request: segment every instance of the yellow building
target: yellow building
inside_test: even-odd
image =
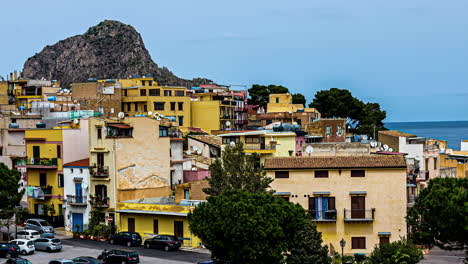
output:
[[[158,83],[151,78],[134,78],[130,79],[122,79],[114,80],[121,84],[122,98],[122,111],[126,113],[130,116],[134,116],[138,114],[142,114],[146,115],[151,111],[153,115],[157,113],[163,115],[183,128],[191,126],[191,108],[190,106],[191,98],[186,95],[186,88],[182,87],[177,87],[159,86]]]
[[[160,126],[160,122],[154,118],[142,117],[127,117],[122,119],[90,118],[89,124],[90,160],[90,190],[91,204],[95,209],[100,210],[102,218],[106,216],[115,217],[115,210],[118,201],[148,197],[153,197],[156,192],[170,191],[171,182],[179,181],[173,177],[170,156],[170,136],[168,127]]]
[[[267,105],[267,113],[268,113],[290,112],[295,113],[300,111],[305,112],[313,112],[317,114],[316,120],[320,118],[320,113],[314,108],[304,108],[304,105],[300,104],[293,104],[292,101],[292,95],[288,93],[284,93],[286,94],[270,94],[269,97],[269,102]]]
[[[458,151],[448,150],[445,153],[441,153],[439,158],[440,162],[440,177],[446,178],[444,177],[463,178],[468,177],[468,151]]]
[[[191,101],[192,127],[198,127],[209,133],[213,131],[226,130],[232,130],[235,126],[235,112],[236,102],[233,97],[228,95],[224,96],[219,93],[197,93],[198,101]]]
[[[21,166],[26,167],[27,172],[29,213],[41,215],[46,213],[51,214],[62,214],[62,206],[64,179],[62,169],[63,144],[62,130],[56,129],[27,129],[25,133],[26,153],[27,157],[24,161],[17,160],[17,166]],[[45,212],[46,206],[53,205],[53,210],[49,210],[49,212]],[[43,193],[43,197],[38,191],[34,189],[41,189]]]
[[[59,89],[58,84],[52,83],[51,81],[43,80],[17,79],[8,82],[13,86],[13,93],[16,99],[16,106],[18,107],[31,108],[31,102],[42,101],[44,96],[51,95],[55,95]]]
[[[347,242],[344,250],[345,254],[363,253],[370,254],[376,244],[389,242],[398,240],[407,234],[407,229],[405,220],[406,212],[406,164],[402,156],[392,155],[368,155],[364,156],[333,156],[311,157],[283,157],[266,159],[265,168],[268,176],[274,179],[271,186],[277,194],[294,203],[298,203],[308,210],[322,235],[324,244],[328,245],[331,252],[340,250],[339,242],[342,238]]]
[[[9,85],[7,81],[0,81],[0,105],[5,105],[9,103],[8,96],[8,91]]]
[[[266,158],[275,157],[282,157],[295,156],[296,137],[296,133],[290,131],[282,132],[275,132],[271,130],[255,130],[257,131],[237,132],[217,135],[222,138],[223,148],[230,145],[233,143],[242,142],[244,146],[244,151],[247,153],[259,153],[262,163]]]

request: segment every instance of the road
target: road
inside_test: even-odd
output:
[[[429,254],[424,256],[424,260],[419,263],[423,264],[462,264],[464,259],[465,255],[464,251],[445,251],[438,248],[434,248],[430,250]]]

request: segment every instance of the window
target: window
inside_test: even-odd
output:
[[[182,116],[178,116],[178,120],[179,126],[183,126],[184,124],[184,117]]]
[[[132,137],[133,133],[133,128],[122,125],[121,124],[118,128],[117,125],[113,125],[115,126],[108,126],[107,129],[107,137]]]
[[[135,218],[128,218],[128,231],[131,232],[135,232]]]
[[[57,145],[56,148],[57,154],[57,158],[59,158],[60,160],[61,156],[61,145]]]
[[[288,196],[280,196],[279,198],[283,199],[284,200],[289,202],[290,201],[290,197]]]
[[[154,219],[153,222],[153,232],[154,234],[158,234],[159,232],[159,230],[158,225],[159,227],[158,219]]]
[[[104,166],[104,153],[97,153],[97,165],[99,168]]]
[[[39,159],[40,157],[40,146],[33,146],[33,158],[35,159]]]
[[[144,110],[142,111],[147,112],[148,112],[147,107],[147,105],[145,104],[143,106]]]
[[[126,89],[124,89],[124,96],[128,96],[128,90]]]
[[[148,90],[144,89],[140,89],[140,96],[146,96],[146,91]]]
[[[164,104],[166,103],[162,102],[154,102],[154,110],[164,110]]]
[[[326,136],[330,136],[331,134],[331,126],[326,126]]]
[[[352,237],[352,249],[365,249],[366,247],[366,238],[364,237]]]
[[[188,189],[184,189],[184,199],[190,199],[190,190]]]
[[[239,137],[223,137],[222,139],[222,143],[225,144],[230,144],[230,142],[233,142],[238,143],[239,141]]]
[[[433,162],[434,160],[434,170],[438,169],[437,168],[437,161],[438,161],[437,157],[434,157]]]
[[[178,102],[178,109],[179,111],[183,111],[183,102]]]
[[[351,170],[351,177],[365,177],[365,170]]]
[[[313,219],[318,220],[336,220],[336,214],[335,197],[317,196],[319,197],[309,197],[309,212]]]
[[[389,244],[390,242],[390,240],[388,236],[380,236],[379,239],[379,243],[380,245]]]
[[[168,135],[168,128],[166,127],[160,126],[159,131],[159,136],[162,137],[167,137]]]
[[[72,174],[74,173],[74,169],[73,168],[71,169],[70,170]]]
[[[365,218],[365,196],[351,196],[351,218],[354,219],[361,219]]]
[[[338,125],[337,130],[338,135],[341,136],[343,133],[342,129],[342,125]]]
[[[275,171],[275,178],[289,178],[289,171]]]
[[[178,238],[182,238],[184,233],[183,230],[184,230],[183,225],[183,221],[174,221],[174,236],[176,236]]]
[[[58,174],[58,187],[64,187],[64,175],[62,174]]]
[[[175,111],[176,109],[176,103],[174,102],[170,102],[170,109],[171,111]]]
[[[80,168],[80,174],[83,174],[83,170],[84,169]]]
[[[140,81],[142,82],[142,86],[145,86],[145,81],[144,80]]]
[[[59,216],[63,215],[63,205],[62,204],[58,204],[58,214]]]
[[[279,103],[280,102],[280,98],[278,97],[276,97],[275,100],[276,103]]]
[[[245,142],[248,144],[259,144],[260,142],[260,137],[253,137],[247,136],[249,137],[245,137]]]
[[[175,96],[184,96],[185,95],[184,91],[177,90],[179,91],[175,91]]]
[[[314,174],[315,178],[328,178],[329,176],[329,174],[327,170],[316,170],[318,171],[314,171]]]
[[[160,89],[149,89],[149,96],[160,96]]]
[[[170,90],[164,90],[164,96],[172,96],[172,91]]]
[[[45,173],[41,173],[39,174],[40,178],[40,186],[47,186],[47,174]]]
[[[103,128],[99,127],[97,129],[97,139],[102,139],[102,129]]]
[[[429,159],[427,158],[425,158],[425,169],[426,171],[429,170]]]

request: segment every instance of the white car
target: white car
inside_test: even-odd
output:
[[[10,243],[16,245],[20,248],[20,254],[25,255],[33,254],[35,250],[35,246],[33,241],[32,240],[20,239],[16,239],[9,242]]]
[[[14,239],[20,239],[33,240],[37,239],[41,237],[39,232],[34,230],[22,230],[24,231],[19,231],[14,235],[12,235],[11,240]]]

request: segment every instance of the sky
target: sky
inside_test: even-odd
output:
[[[278,84],[288,87],[291,92],[304,94],[309,104],[317,91],[335,87],[350,90],[353,95],[366,102],[378,102],[387,113],[387,122],[408,121],[439,121],[468,120],[468,0],[439,1],[431,0],[354,0],[254,0],[221,1],[217,0],[140,1],[72,0],[24,0],[3,2],[0,6],[1,39],[0,44],[0,75],[5,76],[13,70],[21,70],[27,58],[62,39],[82,33],[105,19],[113,19],[134,26],[141,35],[153,59],[160,66],[166,66],[178,76],[184,78],[204,77],[226,85]]]

